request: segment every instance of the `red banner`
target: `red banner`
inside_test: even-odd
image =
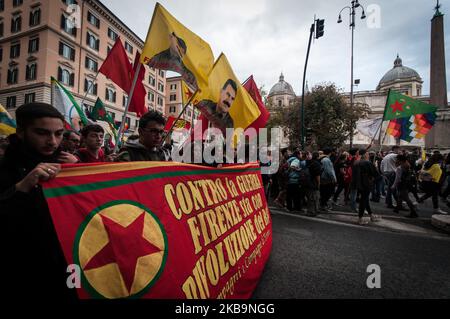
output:
[[[81,273],[81,288],[77,290],[81,298],[249,298],[255,289],[269,256],[272,244],[272,228],[270,215],[264,195],[259,165],[253,164],[231,166],[220,169],[187,164],[156,162],[66,165],[56,179],[44,184],[44,190],[56,230],[68,264],[78,265]]]

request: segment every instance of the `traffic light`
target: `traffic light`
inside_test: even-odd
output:
[[[324,19],[317,19],[316,22],[315,31],[316,29],[315,35],[316,40],[324,35]]]

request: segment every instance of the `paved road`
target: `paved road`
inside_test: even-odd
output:
[[[325,221],[273,213],[273,249],[262,278],[254,294],[253,298],[423,298],[450,298],[450,238],[437,239],[425,236],[386,231],[380,229],[363,227],[347,224],[331,224]],[[366,285],[367,278],[370,274],[366,272],[369,264],[378,264],[381,268],[381,289],[368,289]]]

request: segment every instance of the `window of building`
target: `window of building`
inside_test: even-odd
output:
[[[173,91],[177,89],[177,85],[175,84],[171,84],[170,86],[170,90]]]
[[[97,95],[97,91],[98,85],[91,80],[85,79],[84,82],[84,92],[87,92],[88,94]]]
[[[70,19],[63,14],[61,16],[61,24],[60,26],[62,30],[67,33],[75,37],[76,37],[77,33],[77,29],[74,23],[74,20]]]
[[[13,67],[8,70],[7,77],[7,83],[10,84],[17,84],[18,80],[18,77],[19,71],[18,67]]]
[[[0,63],[2,61],[3,53],[3,49],[4,48],[0,47]]]
[[[282,105],[282,101],[280,100],[278,100],[278,106],[281,107]]]
[[[100,22],[99,18],[98,18],[93,14],[89,11],[88,12],[88,19],[89,23],[98,28],[100,28]]]
[[[100,43],[100,39],[99,39],[95,36],[89,32],[87,32],[86,44],[91,48],[97,51],[99,50]]]
[[[175,113],[176,111],[176,107],[174,106],[170,106],[169,109],[169,113]]]
[[[162,92],[164,92],[164,85],[162,83],[158,83],[158,90]]]
[[[149,84],[154,87],[155,87],[156,83],[156,82],[155,78],[151,75],[149,77]]]
[[[16,96],[9,96],[11,97],[7,97],[7,100],[6,105],[7,109],[11,109],[16,107]]]
[[[85,60],[85,67],[90,70],[96,72],[97,72],[98,68],[98,62],[88,57],[86,57]]]
[[[58,81],[66,85],[70,86],[74,86],[75,78],[75,74],[70,72],[70,71],[61,67],[58,67]]]
[[[169,100],[170,98],[171,103],[173,101],[176,101],[177,97],[176,94],[171,94]]]
[[[11,33],[15,33],[21,31],[21,23],[22,19],[20,15],[12,17],[11,22]]]
[[[66,44],[62,42],[60,42],[59,45],[59,55],[60,55],[72,61],[75,61],[75,49]]]
[[[116,41],[117,37],[118,39],[118,34],[110,28],[108,26],[108,36],[111,40]]]
[[[133,54],[133,46],[131,46],[126,40],[125,43],[125,49],[131,54]]]
[[[4,0],[0,0],[0,12],[4,11]]]
[[[187,116],[190,118],[192,114],[190,110],[187,111]]]
[[[30,39],[29,42],[28,53],[34,53],[39,51],[39,38],[32,38],[34,39]]]
[[[164,77],[165,76],[165,72],[161,70],[159,70],[159,76]]]
[[[2,20],[0,20],[0,37],[3,37],[4,33],[4,24]]]
[[[122,106],[125,107],[126,107],[128,100],[128,96],[124,95],[122,101]]]
[[[154,102],[155,98],[155,97],[154,93],[150,91],[149,93],[148,91],[148,100]]]
[[[37,65],[36,63],[32,63],[26,66],[26,80],[28,81],[32,80],[36,80],[37,74]]]
[[[109,101],[110,102],[115,103],[116,101],[116,91],[111,88],[106,88],[105,93],[105,100]]]
[[[61,1],[67,5],[71,5],[73,4],[77,5],[79,3],[75,0],[63,0]]]
[[[10,48],[10,57],[11,59],[18,58],[20,55],[20,43],[16,43],[18,44],[12,44]]]
[[[29,22],[29,26],[32,27],[36,26],[40,24],[41,10],[40,8],[36,8],[30,12]]]
[[[158,95],[157,103],[159,106],[163,106],[163,98],[162,98],[159,96]]]
[[[128,117],[126,117],[125,121],[128,127],[129,129],[131,124],[131,119]]]
[[[30,103],[35,102],[35,93],[27,93],[29,94],[25,94],[25,103]]]
[[[109,54],[112,49],[112,47],[108,45],[107,48],[107,55],[109,55]]]
[[[23,4],[23,0],[13,0],[13,7],[15,7],[19,6]]]

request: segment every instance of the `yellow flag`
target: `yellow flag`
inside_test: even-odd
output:
[[[155,7],[152,19],[141,56],[140,62],[149,66],[163,70],[170,70],[179,73],[186,82],[196,91],[200,85],[207,84],[209,71],[213,68],[214,58],[210,45],[174,18],[161,4],[157,3]]]
[[[16,125],[15,121],[9,114],[4,107],[0,104],[0,134],[4,135],[8,135],[13,134],[16,132]]]
[[[182,92],[182,100],[183,106],[187,104],[187,103],[191,98],[194,93],[192,91],[184,81],[183,80],[181,81],[182,85],[181,84]]]
[[[225,55],[222,53],[217,60],[209,76],[208,83],[208,87],[201,87],[201,91],[197,93],[194,99],[194,104],[211,123],[215,127],[219,128],[224,132],[226,128],[240,128],[245,129],[259,117],[260,111],[257,105],[249,94],[242,86],[235,75]]]
[[[424,163],[426,160],[426,152],[424,148],[422,150],[421,158]]]

